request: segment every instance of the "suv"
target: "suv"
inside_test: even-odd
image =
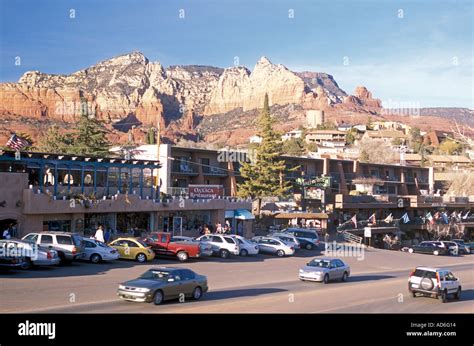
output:
[[[320,242],[319,237],[315,230],[310,230],[298,228],[290,228],[283,230],[282,234],[283,233],[287,233],[293,235],[299,242],[301,248],[304,248],[308,250],[312,250],[313,248],[318,246]]]
[[[217,254],[222,258],[227,258],[231,254],[236,255],[240,255],[240,246],[237,239],[230,236],[217,234],[208,234],[197,238],[197,240],[211,244],[213,254]]]
[[[71,263],[73,260],[82,258],[85,254],[84,247],[81,236],[75,233],[55,232],[43,232],[41,233],[30,233],[23,237],[22,240],[30,241],[47,248],[51,248],[57,251],[62,264]]]
[[[429,295],[441,299],[444,304],[447,300],[448,294],[453,294],[455,299],[460,299],[461,293],[461,285],[459,279],[454,276],[453,273],[446,269],[423,267],[417,267],[410,275],[408,282],[408,289],[412,294],[414,298],[418,292],[424,295]]]

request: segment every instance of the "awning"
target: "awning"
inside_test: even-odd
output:
[[[251,220],[255,219],[254,215],[249,211],[245,209],[239,209],[235,210],[235,217],[236,219],[245,220]]]
[[[275,218],[280,219],[297,219],[295,218],[302,219],[328,219],[328,215],[324,213],[311,213],[304,212],[300,213],[281,213],[276,215]]]
[[[225,212],[225,216],[226,220],[228,218],[234,218],[234,211],[232,210],[226,210]]]

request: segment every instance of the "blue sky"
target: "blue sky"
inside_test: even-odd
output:
[[[456,1],[418,0],[405,1],[279,0],[176,0],[162,1],[140,0],[41,0],[0,0],[1,60],[0,81],[16,81],[27,70],[38,70],[48,73],[71,73],[112,57],[132,51],[141,51],[152,61],[160,61],[163,65],[194,64],[228,67],[234,64],[234,58],[238,57],[239,63],[252,69],[259,57],[265,54],[273,63],[280,63],[295,71],[311,70],[332,74],[341,87],[351,94],[357,85],[365,85],[388,106],[402,103],[425,107],[432,106],[473,107],[473,4],[471,0]],[[21,57],[21,66],[15,65],[15,57]],[[75,18],[70,18],[70,9],[75,10]],[[180,18],[180,10],[184,10],[185,18]]]

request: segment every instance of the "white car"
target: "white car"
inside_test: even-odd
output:
[[[94,239],[87,238],[83,238],[84,250],[84,255],[81,259],[89,261],[96,264],[102,261],[106,261],[117,260],[120,256],[119,252],[115,248],[111,247],[106,244],[101,242]]]
[[[60,259],[56,250],[43,247],[37,245],[36,243],[27,241],[19,240],[0,240],[0,248],[5,249],[9,247],[13,247],[19,252],[24,252],[25,261],[20,268],[25,269],[29,269],[35,266],[48,266],[57,265],[60,263]]]
[[[295,249],[299,249],[300,248],[300,244],[296,237],[295,238],[292,234],[286,233],[274,233],[270,236],[279,239],[283,241],[287,244],[295,248]]]
[[[237,235],[231,235],[231,237],[237,240],[239,244],[240,248],[240,255],[243,256],[251,255],[255,255],[259,253],[259,248],[257,244],[241,236]]]
[[[275,254],[280,257],[287,255],[292,256],[295,252],[295,248],[289,245],[277,238],[269,237],[256,237],[256,241],[258,245],[260,253],[266,253]]]
[[[447,295],[452,294],[454,298],[459,300],[461,295],[461,284],[458,278],[449,270],[440,268],[424,267],[417,267],[410,275],[408,282],[408,290],[415,298],[418,294],[427,295],[439,298],[443,303],[447,302]]]
[[[196,238],[201,242],[205,242],[211,244],[213,253],[218,255],[222,258],[228,258],[230,254],[236,255],[240,255],[240,249],[239,242],[235,239],[229,235],[213,234],[209,234]]]

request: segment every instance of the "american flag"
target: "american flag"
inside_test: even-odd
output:
[[[30,146],[31,144],[30,142],[25,139],[20,137],[15,134],[13,134],[7,142],[6,145],[8,147],[15,150],[19,150],[27,146]]]

